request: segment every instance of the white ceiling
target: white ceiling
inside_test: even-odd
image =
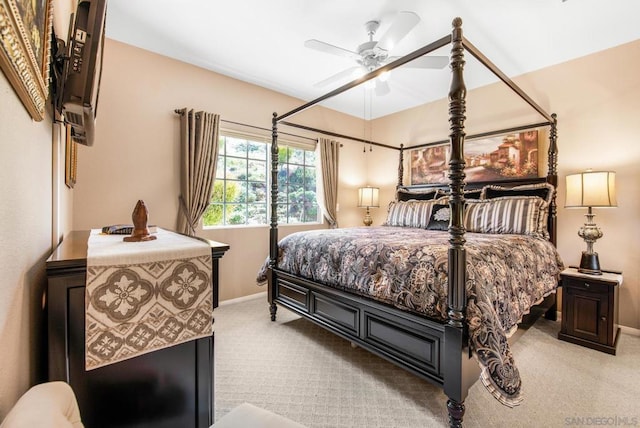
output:
[[[352,51],[368,39],[364,26],[367,21],[378,20],[382,23],[376,35],[383,35],[399,11],[414,11],[422,20],[389,54],[399,57],[450,33],[452,18],[462,17],[464,35],[504,72],[512,77],[605,49],[640,38],[640,0],[307,0],[108,0],[107,37],[308,101],[316,98],[347,81],[342,81],[328,87],[316,88],[314,84],[355,65],[352,59],[330,55],[303,47],[306,39],[317,39]],[[450,74],[447,70],[399,70],[393,71],[389,83],[392,93],[367,99],[363,88],[354,89],[322,105],[359,117],[375,118],[446,96]],[[472,58],[467,57],[466,82],[469,89],[493,82],[495,78],[479,66],[472,66]],[[437,54],[448,55],[448,47]]]

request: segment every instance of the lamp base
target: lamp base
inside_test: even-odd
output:
[[[373,220],[371,216],[367,214],[363,219],[363,224],[366,226],[371,226],[373,224]]]
[[[582,273],[594,275],[602,275],[602,272],[600,268],[598,253],[594,252],[589,253],[583,250],[580,265],[578,271]]]
[[[373,220],[370,214],[369,208],[367,205],[365,215],[363,219],[363,224],[366,226],[371,226],[373,222]]]

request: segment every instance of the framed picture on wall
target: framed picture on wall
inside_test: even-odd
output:
[[[532,129],[519,132],[503,134],[489,137],[465,140],[464,150],[466,182],[506,181],[527,178],[538,177],[538,157],[540,140],[542,136],[539,129]],[[421,184],[445,184],[449,182],[448,175],[448,164],[450,157],[450,144],[444,144],[415,149],[410,151],[410,176],[412,185]]]
[[[45,105],[49,90],[49,68],[51,56],[52,12],[51,0],[0,0],[0,67],[32,118],[37,121],[41,121],[45,114]]]
[[[71,135],[71,126],[66,124],[65,149],[65,183],[69,188],[73,188],[76,182],[77,166],[77,143],[74,142]]]

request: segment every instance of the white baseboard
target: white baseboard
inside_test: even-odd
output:
[[[232,299],[225,300],[219,302],[219,306],[224,306],[228,305],[256,299],[261,298],[267,299],[267,291],[263,291],[265,292],[261,292],[250,295],[240,297]]]
[[[621,332],[622,333],[634,336],[640,337],[640,329],[619,325]]]

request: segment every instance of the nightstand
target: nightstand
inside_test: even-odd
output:
[[[604,272],[600,275],[580,274],[576,268],[568,268],[561,273],[561,278],[563,291],[562,302],[562,313],[561,330],[558,335],[559,339],[615,355],[619,333],[618,322],[618,289],[622,284],[623,278],[621,273]]]

